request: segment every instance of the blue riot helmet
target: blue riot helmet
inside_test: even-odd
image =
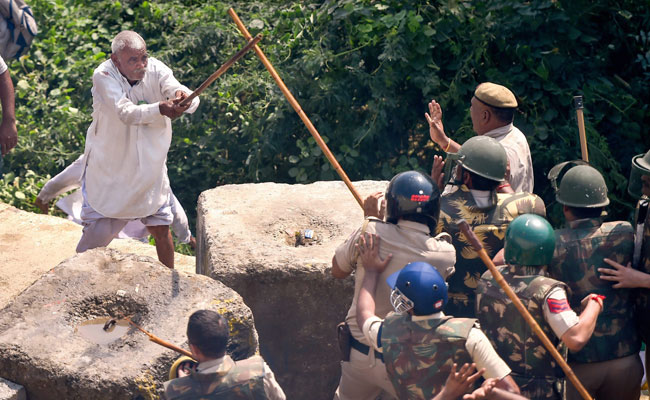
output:
[[[391,295],[391,303],[397,313],[404,313],[412,309],[415,315],[429,315],[443,310],[448,300],[447,285],[444,279],[434,267],[425,262],[413,262],[408,264],[402,269],[390,275],[387,279],[388,285],[393,289]]]

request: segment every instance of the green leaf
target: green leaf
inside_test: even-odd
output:
[[[20,200],[25,200],[26,198],[25,194],[24,193],[20,191],[16,191],[14,194],[15,197]]]

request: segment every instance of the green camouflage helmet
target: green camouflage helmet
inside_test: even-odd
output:
[[[607,187],[603,177],[595,168],[587,165],[580,165],[570,168],[562,178],[559,189],[556,195],[556,200],[561,204],[572,207],[587,208],[603,207],[609,204],[609,200],[607,196]]]
[[[628,186],[628,193],[635,198],[640,198],[642,194],[642,184],[641,177],[644,175],[650,175],[650,150],[646,153],[637,155],[632,158],[630,174]]]
[[[467,140],[461,147],[458,152],[458,163],[465,169],[485,178],[500,182],[504,181],[507,165],[507,155],[502,145],[494,139],[486,136],[476,136]]]
[[[523,214],[514,219],[509,225],[506,231],[504,244],[505,252],[505,261],[509,264],[514,265],[529,266],[546,265],[550,263],[553,257],[555,246],[555,234],[553,229],[546,219],[535,214]]]

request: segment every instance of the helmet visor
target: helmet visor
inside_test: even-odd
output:
[[[398,289],[394,288],[391,293],[390,300],[393,307],[396,312],[402,314],[407,312],[414,308],[414,303],[407,297]]]

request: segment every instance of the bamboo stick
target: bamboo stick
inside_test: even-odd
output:
[[[579,132],[579,135],[581,147],[581,152],[582,160],[588,162],[588,151],[586,135],[584,119],[583,110],[583,100],[582,96],[574,96],[574,105],[576,110],[576,114]]]
[[[585,400],[593,400],[589,394],[565,360],[545,334],[536,321],[528,311],[514,292],[510,287],[492,261],[479,240],[465,220],[461,219],[456,222],[460,230],[478,254],[481,259],[490,271],[495,280],[508,296],[524,319],[528,324],[563,370],[568,378]]]
[[[255,44],[254,50],[277,84],[289,102],[301,119],[329,161],[346,185],[360,206],[363,208],[363,201],[360,195],[330,150],[297,101],[286,86],[281,78],[278,74],[273,66],[259,47]],[[251,41],[251,35],[235,12],[233,8],[229,8],[228,13],[234,21],[246,40]]]
[[[228,60],[215,72],[208,77],[195,91],[182,101],[181,101],[179,105],[184,106],[188,104],[203,91],[212,83],[224,73],[237,61],[241,58],[254,46],[261,40],[262,36],[261,34],[250,40],[244,47]]]
[[[128,317],[123,317],[127,322],[148,336],[150,341],[177,352],[188,357],[193,358],[192,353],[173,344],[168,342],[161,339],[149,332],[145,330],[141,327],[135,323]]]

